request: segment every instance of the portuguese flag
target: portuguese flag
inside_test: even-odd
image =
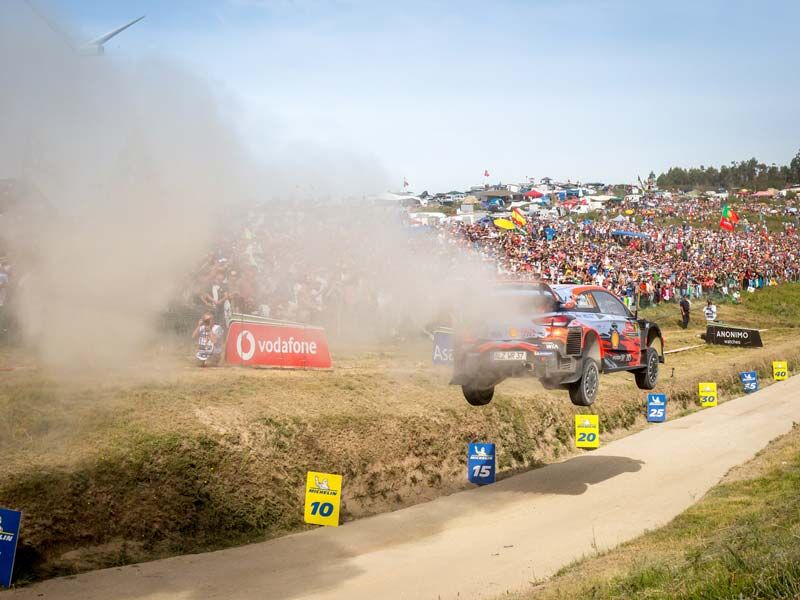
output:
[[[736,214],[734,210],[727,205],[724,205],[722,209],[721,219],[719,224],[720,228],[729,231],[734,231],[736,223],[740,220],[738,215]]]

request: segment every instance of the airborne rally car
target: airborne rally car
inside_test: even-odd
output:
[[[494,387],[509,377],[530,376],[538,377],[547,389],[567,389],[574,405],[589,406],[596,400],[600,372],[632,371],[639,389],[653,389],[657,381],[659,364],[664,362],[662,335],[657,325],[634,315],[610,292],[602,287],[583,285],[549,285],[540,282],[522,283],[499,284],[485,303],[460,318],[454,341],[454,372],[451,384],[461,385],[465,397],[470,404],[476,406],[488,404],[494,395]]]

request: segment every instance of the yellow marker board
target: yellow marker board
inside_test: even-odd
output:
[[[713,407],[717,406],[717,384],[714,382],[701,382],[698,387],[699,391],[699,398],[702,407]]]
[[[342,479],[341,475],[308,471],[307,476],[304,516],[304,522],[312,524],[338,527],[341,497]]]
[[[775,381],[786,380],[788,377],[788,366],[787,361],[773,361],[772,365],[773,367],[773,378]]]
[[[599,419],[598,415],[575,415],[575,439],[577,448],[599,448]]]

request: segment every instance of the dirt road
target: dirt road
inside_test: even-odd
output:
[[[213,553],[175,558],[50,581],[8,593],[9,598],[75,600],[156,600],[329,598],[360,599],[384,598],[441,599],[491,598],[505,592],[525,589],[534,579],[546,577],[574,559],[617,544],[664,523],[696,501],[732,467],[749,459],[772,439],[788,431],[794,421],[800,422],[800,376],[740,399],[647,429],[609,444],[596,451],[508,479],[491,486],[453,495],[392,513],[350,523],[342,527],[315,530],[262,543]]]

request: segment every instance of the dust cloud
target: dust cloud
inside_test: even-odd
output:
[[[43,365],[102,369],[135,362],[158,335],[158,318],[170,301],[186,293],[186,277],[230,229],[229,216],[240,226],[252,218],[260,223],[259,235],[282,242],[279,264],[265,264],[258,277],[267,291],[281,278],[340,268],[344,264],[360,278],[357,293],[370,294],[375,302],[335,318],[339,332],[395,329],[432,320],[464,282],[477,278],[475,267],[450,255],[443,261],[434,241],[410,244],[400,213],[364,202],[365,195],[385,187],[386,176],[374,161],[317,148],[285,147],[286,154],[256,161],[242,144],[208,82],[161,57],[129,63],[110,56],[84,56],[73,51],[58,34],[23,2],[5,2],[0,5],[0,72],[4,78],[0,101],[0,177],[16,177],[26,189],[26,201],[5,207],[0,223],[0,234],[18,278],[14,307],[26,343],[35,349]]]

